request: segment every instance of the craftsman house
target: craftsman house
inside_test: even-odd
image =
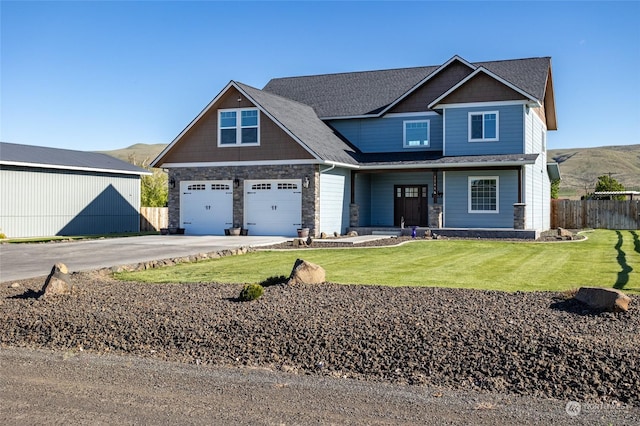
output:
[[[311,228],[311,235],[343,233],[353,228],[360,233],[418,228],[438,229],[441,234],[496,232],[502,236],[533,238],[550,226],[550,181],[560,177],[557,164],[547,162],[546,132],[557,129],[550,57],[471,63],[456,55],[442,65],[422,67],[272,79],[262,90],[232,80],[151,164],[169,170],[169,226],[185,228],[187,234],[224,234],[226,228],[241,227],[252,235],[295,235],[298,228]]]

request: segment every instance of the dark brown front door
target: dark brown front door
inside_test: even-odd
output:
[[[394,188],[394,226],[401,226],[403,219],[405,227],[416,226],[427,226],[427,185],[396,185]]]

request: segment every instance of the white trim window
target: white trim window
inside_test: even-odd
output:
[[[235,146],[259,145],[259,112],[257,108],[245,108],[241,109],[222,109],[218,111],[218,147]]]
[[[469,142],[474,142],[499,141],[499,111],[489,111],[487,112],[468,112],[468,138]]]
[[[430,124],[429,120],[405,120],[403,123],[403,148],[414,148],[427,147],[429,146],[430,128]]]
[[[468,179],[468,213],[499,213],[499,176],[470,176]]]

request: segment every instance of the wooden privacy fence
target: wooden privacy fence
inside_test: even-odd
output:
[[[640,229],[640,200],[627,200],[623,201],[611,200],[552,200],[551,209],[551,227],[555,228],[559,227],[571,229],[594,228],[626,230],[631,230]]]
[[[140,207],[140,231],[143,232],[154,231],[158,231],[162,228],[168,228],[168,207]]]

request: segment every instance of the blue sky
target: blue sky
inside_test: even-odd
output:
[[[551,55],[559,130],[548,135],[549,148],[589,147],[640,143],[640,1],[613,2],[548,2],[544,1],[476,2],[365,2],[247,2],[241,1],[153,2],[59,2],[1,1],[0,141],[83,150],[106,150],[122,148],[137,143],[169,143],[231,79],[261,88],[273,77],[318,74],[441,64],[456,54],[472,62]]]

